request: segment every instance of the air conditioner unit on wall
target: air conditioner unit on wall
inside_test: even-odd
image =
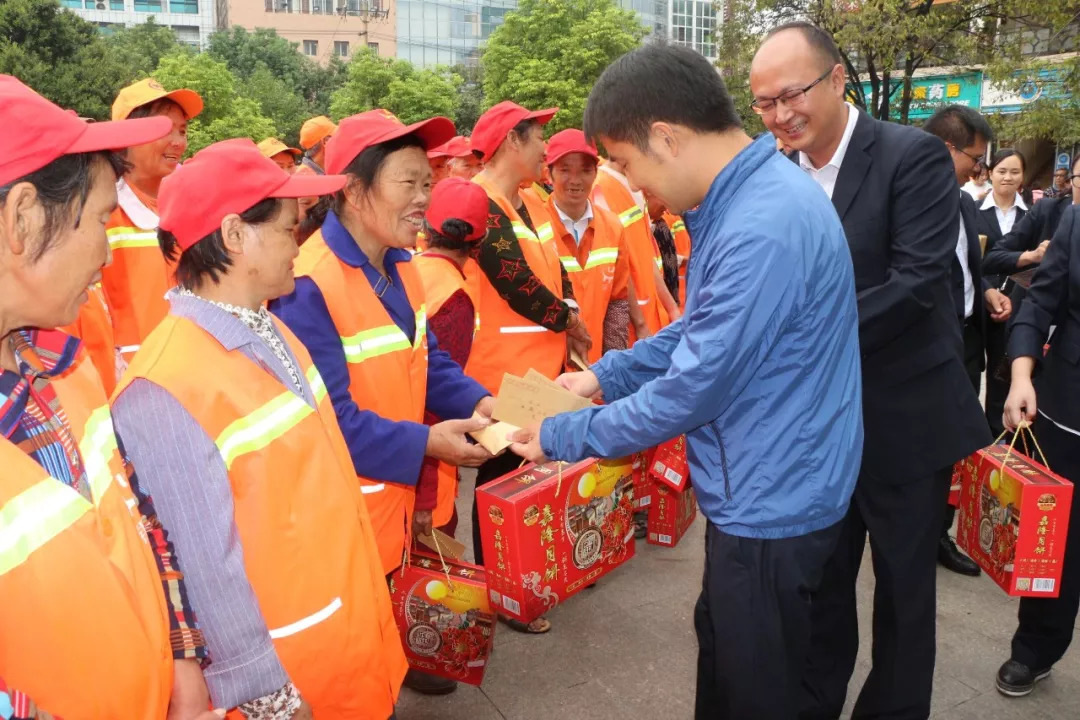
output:
[[[97,10],[106,10],[107,8],[106,3],[99,0],[96,2],[95,6]]]

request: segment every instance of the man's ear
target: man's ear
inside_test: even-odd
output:
[[[680,149],[679,136],[674,127],[665,122],[654,122],[650,129],[650,147],[654,153],[659,153],[673,157],[678,157]]]

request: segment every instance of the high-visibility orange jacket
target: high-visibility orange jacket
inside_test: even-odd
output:
[[[164,296],[175,284],[175,267],[167,262],[160,249],[157,237],[158,218],[154,209],[148,206],[149,199],[138,193],[122,179],[118,185],[118,206],[105,226],[113,261],[102,270],[102,284],[112,319],[115,339],[123,358],[129,362],[143,340],[169,312],[169,306]]]
[[[474,339],[466,373],[475,379],[493,394],[497,394],[505,373],[522,376],[531,368],[550,378],[556,377],[564,366],[566,354],[566,336],[534,323],[515,312],[484,276],[479,281],[479,311],[482,321]],[[529,269],[548,290],[561,299],[563,295],[561,268],[558,251],[553,241],[553,230],[544,204],[534,192],[522,191],[521,196],[537,232],[532,231],[505,196],[480,175],[472,180],[484,187],[490,197],[510,219]]]
[[[297,277],[310,277],[320,290],[341,340],[349,370],[350,394],[359,407],[392,421],[423,422],[426,399],[428,362],[426,305],[423,286],[411,262],[396,265],[414,313],[416,329],[413,339],[407,338],[387,312],[361,269],[352,267],[338,259],[327,245],[319,230],[302,246],[294,268]],[[359,476],[360,487],[367,505],[384,570],[387,574],[401,565],[410,531],[416,495],[415,487],[373,481]]]
[[[51,381],[85,467],[93,502],[49,474],[20,449],[0,436],[0,646],[0,676],[51,712],[66,718],[160,720],[166,716],[172,685],[173,664],[167,610],[160,574],[118,451],[109,408],[96,371],[82,351],[71,369]]]
[[[169,392],[214,441],[227,468],[234,501],[234,517],[243,551],[245,568],[280,659],[289,676],[318,717],[383,720],[391,715],[407,666],[391,609],[389,593],[368,514],[326,387],[303,346],[282,323],[274,321],[295,356],[317,402],[316,409],[238,350],[228,351],[213,336],[187,318],[169,314],[149,336],[120,384],[120,392],[136,378],[145,378]]]
[[[562,222],[555,204],[554,195],[550,195],[547,202],[548,213],[551,220],[561,261],[572,283],[575,299],[579,304],[581,316],[593,341],[587,360],[593,364],[602,356],[604,323],[611,299],[626,299],[629,274],[629,261],[626,250],[623,227],[615,213],[593,205],[593,216],[581,240],[577,242]]]
[[[691,251],[691,239],[681,216],[665,212],[663,217],[672,231],[676,252],[684,261],[679,267],[679,300],[680,308],[685,308],[686,290],[686,273],[688,265],[688,261]]]
[[[612,211],[618,216],[624,228],[629,257],[630,274],[638,303],[648,327],[652,333],[656,333],[670,322],[667,312],[659,300],[657,293],[655,270],[662,272],[662,260],[648,221],[648,215],[635,201],[629,190],[610,174],[603,172],[598,172],[592,195],[593,203]],[[632,340],[637,336],[631,323],[630,331]]]
[[[411,261],[423,285],[428,315],[434,317],[450,297],[462,290],[471,300],[474,311],[474,335],[481,325],[478,309],[479,282],[482,272],[472,258],[467,259],[463,268],[459,269],[453,260],[429,254],[418,254]],[[432,512],[433,527],[442,527],[449,523],[452,517],[457,494],[458,477],[457,468],[444,462],[439,462],[436,506]]]
[[[76,321],[60,330],[80,339],[101,379],[106,395],[110,396],[115,388],[118,375],[116,346],[111,318],[101,284],[96,284],[88,290],[88,301],[81,306]]]

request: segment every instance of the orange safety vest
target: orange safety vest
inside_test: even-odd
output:
[[[676,253],[687,261],[680,265],[678,270],[679,278],[679,300],[680,308],[685,308],[686,290],[686,273],[688,265],[688,261],[691,251],[691,239],[681,216],[665,212],[663,218],[671,230],[673,235]]]
[[[143,340],[169,312],[169,305],[164,296],[175,284],[175,266],[167,261],[160,249],[157,236],[158,217],[154,211],[148,208],[128,184],[122,179],[118,185],[119,205],[109,218],[106,229],[113,261],[102,270],[102,283],[105,296],[112,318],[115,340],[124,359],[129,362]]]
[[[118,374],[116,347],[112,322],[101,284],[92,285],[88,292],[88,301],[81,306],[77,320],[60,330],[80,339],[101,379],[106,395],[110,396],[115,388]]]
[[[341,262],[327,246],[320,229],[301,248],[295,266],[296,277],[310,277],[320,289],[340,338],[349,370],[350,394],[359,407],[391,421],[423,422],[426,400],[428,361],[426,308],[423,287],[411,262],[400,262],[396,265],[415,316],[416,331],[413,339],[407,338],[384,308],[363,271]],[[416,495],[415,487],[372,481],[359,475],[360,487],[367,505],[385,574],[402,565],[404,551],[409,538]]]
[[[282,664],[317,717],[383,720],[391,715],[407,667],[372,527],[326,387],[302,344],[281,323],[273,320],[295,356],[318,404],[316,409],[238,350],[229,351],[192,320],[171,314],[150,334],[120,385],[120,393],[136,378],[145,378],[169,392],[215,442],[227,469],[234,502],[234,517],[243,551],[245,568]],[[192,372],[191,358],[199,358],[199,372]]]
[[[477,310],[478,300],[478,283],[481,272],[473,259],[469,258],[462,269],[458,270],[455,262],[446,258],[427,254],[415,255],[412,262],[423,285],[428,313],[432,317],[437,314],[448,299],[460,290],[464,291],[473,303],[474,313],[474,336],[480,325],[480,316]],[[449,523],[452,517],[456,500],[458,480],[457,467],[440,461],[438,469],[437,504],[433,512],[433,527],[441,527]]]
[[[494,395],[498,392],[505,372],[522,377],[530,368],[554,379],[560,373],[565,363],[566,351],[566,333],[557,333],[524,318],[511,308],[484,275],[479,282],[479,311],[483,322],[475,336],[466,372]],[[479,175],[472,180],[484,188],[489,196],[510,219],[529,269],[546,288],[558,298],[562,299],[562,277],[558,251],[553,241],[553,230],[544,204],[534,192],[524,191],[520,193],[536,229],[535,234],[499,190]]]
[[[619,218],[624,228],[627,248],[629,255],[630,273],[639,307],[651,332],[656,333],[670,322],[667,312],[658,299],[654,269],[662,272],[662,258],[650,228],[647,213],[637,204],[629,191],[613,177],[605,172],[599,172],[591,194],[594,203],[615,213]],[[631,342],[636,338],[636,333],[631,323],[630,332]]]
[[[161,720],[167,713],[172,686],[173,662],[169,638],[169,619],[159,571],[120,456],[107,402],[95,370],[81,350],[72,368],[51,382],[85,467],[93,502],[49,474],[16,446],[0,436],[0,598],[0,677],[58,716],[90,720],[132,719]]]
[[[604,324],[607,310],[616,288],[615,283],[616,268],[619,258],[620,247],[625,247],[624,231],[618,217],[613,213],[593,204],[593,217],[581,241],[576,243],[571,234],[564,226],[551,196],[548,200],[547,205],[562,263],[574,288],[574,296],[580,307],[581,316],[593,341],[587,360],[591,363],[597,362],[602,355]]]

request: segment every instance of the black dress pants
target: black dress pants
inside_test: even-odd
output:
[[[868,534],[875,576],[873,622],[872,669],[860,693],[853,712],[852,719],[924,720],[929,716],[936,648],[936,555],[950,483],[952,467],[894,484],[863,472],[858,479],[849,513],[844,521],[837,547],[825,568],[824,577],[813,606],[813,633],[803,679],[802,701],[798,717],[804,720],[836,720],[841,714],[859,647],[856,599],[856,583]]]
[[[840,523],[802,536],[778,539],[757,539],[728,535],[713,524],[708,522],[703,589],[695,608],[695,624],[699,645],[695,720],[790,720],[797,715],[800,679],[810,638],[811,607],[827,561],[839,535]]]

